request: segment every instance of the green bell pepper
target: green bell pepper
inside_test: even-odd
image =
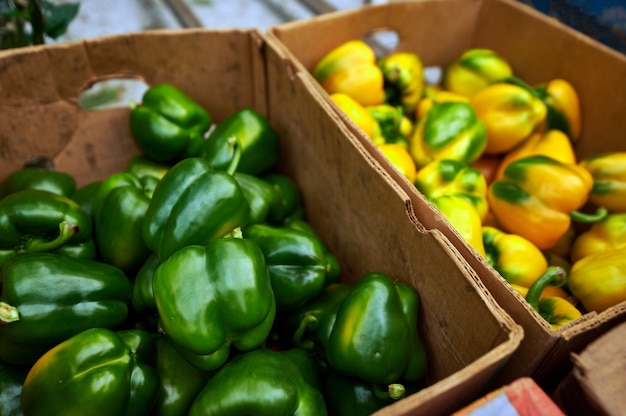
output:
[[[160,262],[155,253],[150,254],[134,277],[133,282],[133,286],[131,296],[131,304],[134,310],[141,314],[150,314],[154,312],[156,313],[156,303],[154,297],[154,293],[152,285],[155,271],[160,264]]]
[[[235,357],[225,365],[209,380],[192,405],[189,416],[206,415],[237,415],[247,414],[281,416],[293,415],[304,416],[314,415],[318,416],[327,415],[325,403],[321,392],[309,383],[298,366],[287,353],[266,349],[257,349],[242,354]]]
[[[327,351],[329,338],[336,319],[336,315],[340,305],[352,291],[353,286],[343,283],[333,283],[324,288],[321,293],[295,310],[286,312],[281,312],[276,319],[276,330],[292,339],[295,345],[306,350],[314,352],[322,362],[327,362]]]
[[[268,222],[268,218],[275,218],[279,213],[284,212],[283,204],[277,189],[270,183],[259,177],[239,172],[236,172],[232,175],[239,185],[250,208],[249,219],[249,224],[262,223]]]
[[[105,179],[102,184],[92,206],[96,241],[101,260],[120,268],[130,277],[134,275],[145,261],[151,252],[143,240],[143,221],[150,203],[150,188],[146,189],[143,180],[128,172],[118,172]]]
[[[83,415],[98,412],[124,416],[148,414],[154,405],[159,387],[158,375],[152,365],[156,352],[155,343],[150,333],[135,329],[115,332],[104,328],[90,328],[60,343],[45,353],[33,366],[28,373],[22,389],[21,405],[25,415]]]
[[[334,271],[333,267],[337,264],[336,260],[327,261],[327,257],[335,257],[325,249],[324,243],[313,234],[293,228],[285,227],[278,227],[265,224],[253,224],[243,229],[244,238],[249,239],[258,244],[264,254],[278,310],[292,309],[302,305],[308,300],[318,295],[334,276],[327,278],[328,271]]]
[[[207,133],[212,123],[211,117],[207,111],[194,100],[179,89],[170,84],[162,83],[149,87],[143,95],[141,104],[132,104],[129,125],[131,134],[138,148],[149,158],[158,162],[175,162],[185,158],[197,156]]]
[[[68,257],[52,253],[35,253],[21,255],[10,260],[1,268],[0,323],[0,359],[7,363],[16,365],[31,364],[48,349],[56,344],[85,329],[96,326],[108,328],[116,327],[124,322],[128,314],[127,306],[131,289],[130,282],[120,270],[112,266],[92,260]]]
[[[20,400],[23,384],[29,369],[22,367],[9,366],[0,362],[0,415],[5,416],[23,416],[23,413],[21,409]]]
[[[84,211],[90,214],[92,213],[92,208],[93,202],[96,196],[99,192],[100,187],[103,181],[101,180],[97,180],[88,183],[76,189],[74,193],[70,197],[73,201],[77,203]]]
[[[171,341],[167,336],[155,335],[157,356],[155,368],[159,377],[160,384],[155,406],[150,414],[157,416],[175,416],[188,414],[191,405],[213,373],[201,371],[184,360],[172,345]]]
[[[327,357],[331,367],[346,374],[356,376],[375,384],[390,384],[401,380],[414,381],[424,376],[426,369],[426,353],[417,331],[417,322],[419,298],[414,288],[402,282],[393,282],[385,274],[373,272],[362,277],[339,307],[333,327],[328,340]]]
[[[234,137],[241,147],[241,159],[237,167],[237,171],[254,175],[258,175],[270,169],[278,159],[279,153],[279,136],[264,116],[252,108],[244,108],[237,111],[221,122],[216,127],[202,145],[200,156],[207,160],[214,169],[221,170],[226,170],[234,156],[230,141]]]
[[[24,190],[10,194],[0,201],[0,266],[11,258],[23,253],[38,252],[54,252],[74,257],[89,258],[94,258],[96,253],[96,246],[92,234],[92,221],[90,215],[71,199],[63,196],[40,190]]]
[[[126,167],[126,171],[140,178],[149,177],[153,177],[160,180],[171,166],[170,164],[157,162],[144,155],[139,155],[131,158],[128,162]]]
[[[232,175],[237,164],[237,158],[235,158],[227,171],[215,171],[207,161],[201,158],[188,158],[178,163],[168,170],[155,189],[143,221],[142,235],[147,246],[163,261],[180,248],[196,244],[202,245],[221,237],[248,222],[250,208],[241,188]],[[230,143],[236,147],[236,143]]]
[[[73,176],[67,173],[63,172],[36,167],[29,167],[27,166],[10,173],[4,184],[6,191],[8,194],[27,189],[34,189],[46,191],[67,197],[71,196],[74,192],[76,188],[76,182]]]
[[[238,237],[214,239],[205,246],[192,245],[180,249],[157,267],[153,279],[154,296],[163,329],[181,355],[193,365],[205,371],[217,369],[227,361],[232,346],[243,352],[260,346],[268,336],[274,321],[276,304],[263,253],[255,242]]]
[[[279,207],[268,216],[268,222],[275,224],[279,224],[290,218],[300,218],[304,216],[304,210],[302,202],[302,195],[298,184],[289,176],[275,172],[271,172],[260,176],[263,180],[271,184],[278,193],[278,203]]]

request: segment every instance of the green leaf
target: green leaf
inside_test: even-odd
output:
[[[44,1],[43,6],[47,20],[45,30],[46,35],[54,39],[57,38],[66,32],[71,21],[78,15],[79,7],[79,3],[69,3],[61,4],[56,6],[51,4],[50,2]]]

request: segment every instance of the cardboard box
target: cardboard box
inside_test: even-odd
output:
[[[566,375],[552,394],[554,401],[570,416],[584,416],[593,414],[604,415],[616,415],[623,414],[626,404],[626,399],[623,394],[626,389],[626,350],[623,343],[626,338],[626,322],[609,331],[590,344],[580,353],[571,355],[573,366],[572,370]]]
[[[50,46],[0,52],[0,181],[32,155],[53,156],[57,169],[73,174],[81,185],[124,169],[129,158],[138,153],[128,130],[129,107],[87,111],[77,106],[77,98],[84,89],[96,82],[113,78],[136,78],[150,85],[165,81],[176,85],[206,108],[217,123],[243,106],[253,107],[267,116],[282,139],[279,171],[291,176],[300,186],[308,218],[342,264],[342,281],[355,282],[368,271],[380,271],[414,286],[421,296],[419,325],[429,357],[426,388],[383,409],[378,414],[448,414],[470,402],[484,392],[493,376],[520,344],[524,332],[493,299],[473,270],[441,232],[425,230],[413,214],[410,198],[346,129],[328,105],[307,92],[313,89],[308,78],[292,70],[257,30],[217,31],[192,29],[156,31],[107,37]]]
[[[420,56],[425,67],[444,67],[468,48],[481,47],[493,49],[509,60],[516,74],[532,85],[558,77],[569,80],[579,93],[583,109],[582,137],[575,145],[577,154],[580,158],[602,151],[626,150],[626,123],[621,113],[626,104],[626,95],[617,93],[626,89],[626,56],[548,17],[529,6],[512,0],[422,0],[406,2],[402,1],[367,6],[274,26],[268,30],[268,38],[282,51],[284,59],[292,63],[294,70],[308,76],[314,85],[309,92],[325,105],[331,101],[309,73],[313,67],[328,51],[351,39],[398,39],[394,50],[415,52]],[[626,303],[622,303],[599,314],[591,313],[555,332],[506,282],[481,256],[466,243],[447,221],[400,172],[396,170],[360,129],[333,105],[342,122],[409,196],[416,217],[429,230],[440,229],[479,275],[485,285],[503,307],[524,329],[525,337],[520,347],[499,374],[497,383],[503,384],[524,376],[531,376],[544,387],[551,389],[568,370],[570,352],[578,352],[591,341],[617,324],[626,320]]]

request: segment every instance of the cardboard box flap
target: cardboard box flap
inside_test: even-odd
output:
[[[133,143],[122,140],[127,124],[109,126],[115,133],[108,137],[103,137],[103,132],[94,131],[94,127],[110,118],[110,112],[128,113],[128,108],[87,111],[78,107],[78,98],[82,91],[94,83],[111,78],[137,78],[150,85],[166,81],[176,85],[206,108],[210,108],[213,121],[219,121],[246,104],[252,106],[262,113],[267,113],[264,68],[262,60],[262,35],[257,31],[217,31],[209,33],[200,29],[180,30],[164,30],[106,37],[82,42],[73,42],[43,47],[32,47],[10,54],[3,60],[0,103],[4,110],[0,114],[0,124],[7,127],[0,132],[0,180],[31,157],[44,155],[53,158],[58,166],[72,166],[79,185],[95,179],[94,171],[111,173],[122,168],[119,156],[137,151]],[[17,137],[29,144],[18,147],[1,147]],[[240,82],[248,84],[250,88],[236,88]],[[223,36],[229,32],[228,40]],[[192,84],[196,88],[185,88]]]

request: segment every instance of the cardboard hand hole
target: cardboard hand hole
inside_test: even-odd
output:
[[[122,78],[112,78],[98,81],[82,91],[78,98],[78,105],[82,108],[88,110],[98,110],[124,107],[128,107],[131,102],[141,103],[142,97],[148,86],[144,81],[138,79]]]

